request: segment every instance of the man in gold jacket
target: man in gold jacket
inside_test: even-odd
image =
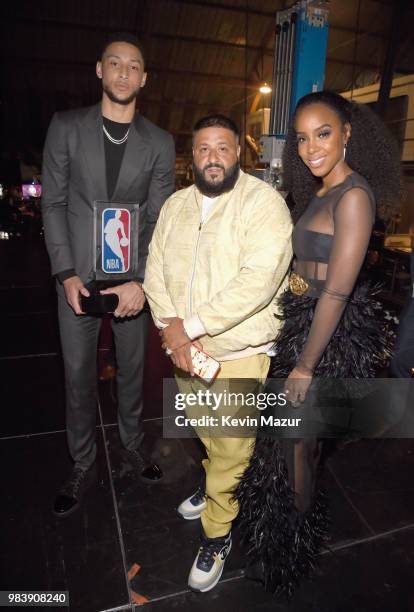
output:
[[[162,330],[163,346],[172,359],[179,388],[182,393],[196,393],[200,388],[212,390],[224,379],[233,381],[232,392],[238,379],[249,379],[242,391],[254,390],[267,376],[270,360],[267,354],[278,333],[277,297],[286,287],[288,269],[292,255],[291,242],[292,225],[290,215],[283,198],[267,184],[241,171],[239,161],[240,150],[238,129],[232,120],[222,115],[210,115],[199,120],[193,130],[193,165],[195,185],[175,193],[164,204],[150,245],[144,287],[156,325]],[[205,484],[179,506],[178,511],[186,519],[202,518],[202,541],[189,576],[189,588],[204,592],[214,588],[221,576],[225,560],[231,548],[231,525],[238,512],[237,504],[232,498],[238,479],[248,464],[253,444],[252,437],[221,437],[198,432],[206,449],[207,457],[203,462],[206,478]],[[191,342],[220,362],[221,368],[216,381],[207,386],[195,377],[190,352]]]

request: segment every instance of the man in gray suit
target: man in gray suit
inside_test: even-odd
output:
[[[150,465],[144,458],[141,445],[143,436],[140,421],[142,410],[142,391],[147,315],[143,310],[145,299],[141,284],[144,277],[148,246],[162,205],[174,190],[175,156],[173,137],[135,112],[136,96],[146,80],[143,49],[138,39],[127,33],[117,33],[108,40],[95,71],[102,83],[103,93],[101,102],[95,106],[55,114],[50,125],[44,150],[42,203],[45,237],[53,274],[57,278],[58,312],[66,382],[66,416],[68,447],[74,463],[73,470],[55,498],[54,511],[59,518],[69,515],[79,507],[83,495],[95,478],[96,444],[95,440],[97,375],[96,367],[97,347],[101,317],[82,313],[80,295],[88,297],[87,283],[93,279],[94,258],[93,245],[93,202],[97,200],[119,202],[136,202],[140,203],[138,239],[139,261],[137,278],[102,292],[117,294],[119,301],[111,321],[116,346],[118,399],[118,420],[120,436],[128,458],[146,480],[157,480],[163,475],[157,465]]]

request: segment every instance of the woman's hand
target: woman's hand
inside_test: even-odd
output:
[[[299,407],[304,402],[310,385],[312,381],[312,374],[303,372],[296,366],[290,373],[285,383],[284,392],[286,393],[287,399],[292,405],[294,407]]]

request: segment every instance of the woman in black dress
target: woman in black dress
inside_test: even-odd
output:
[[[317,379],[372,378],[388,349],[377,301],[369,284],[359,279],[376,214],[385,219],[393,213],[401,198],[401,177],[398,151],[384,125],[372,111],[328,90],[304,96],[298,103],[287,138],[283,163],[285,185],[295,201],[294,217],[297,221],[293,235],[295,259],[288,289],[279,301],[283,327],[277,339],[271,372],[274,378],[286,378],[285,389],[294,406],[305,400],[310,384]],[[247,556],[247,576],[261,579],[267,589],[279,594],[291,595],[301,578],[310,574],[315,564],[315,558],[326,538],[328,523],[327,507],[322,494],[315,485],[322,444],[316,436],[306,438],[280,440],[258,436],[249,466],[242,477],[236,493],[240,506],[240,525]]]

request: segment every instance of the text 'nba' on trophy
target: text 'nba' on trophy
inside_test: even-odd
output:
[[[113,312],[118,304],[118,296],[114,294],[100,294],[101,290],[117,286],[132,280],[137,280],[138,272],[138,239],[139,203],[127,203],[96,201],[93,203],[94,225],[94,234],[92,238],[94,245],[94,278],[86,284],[90,297],[81,296],[81,305],[82,311],[91,314],[99,314]]]

